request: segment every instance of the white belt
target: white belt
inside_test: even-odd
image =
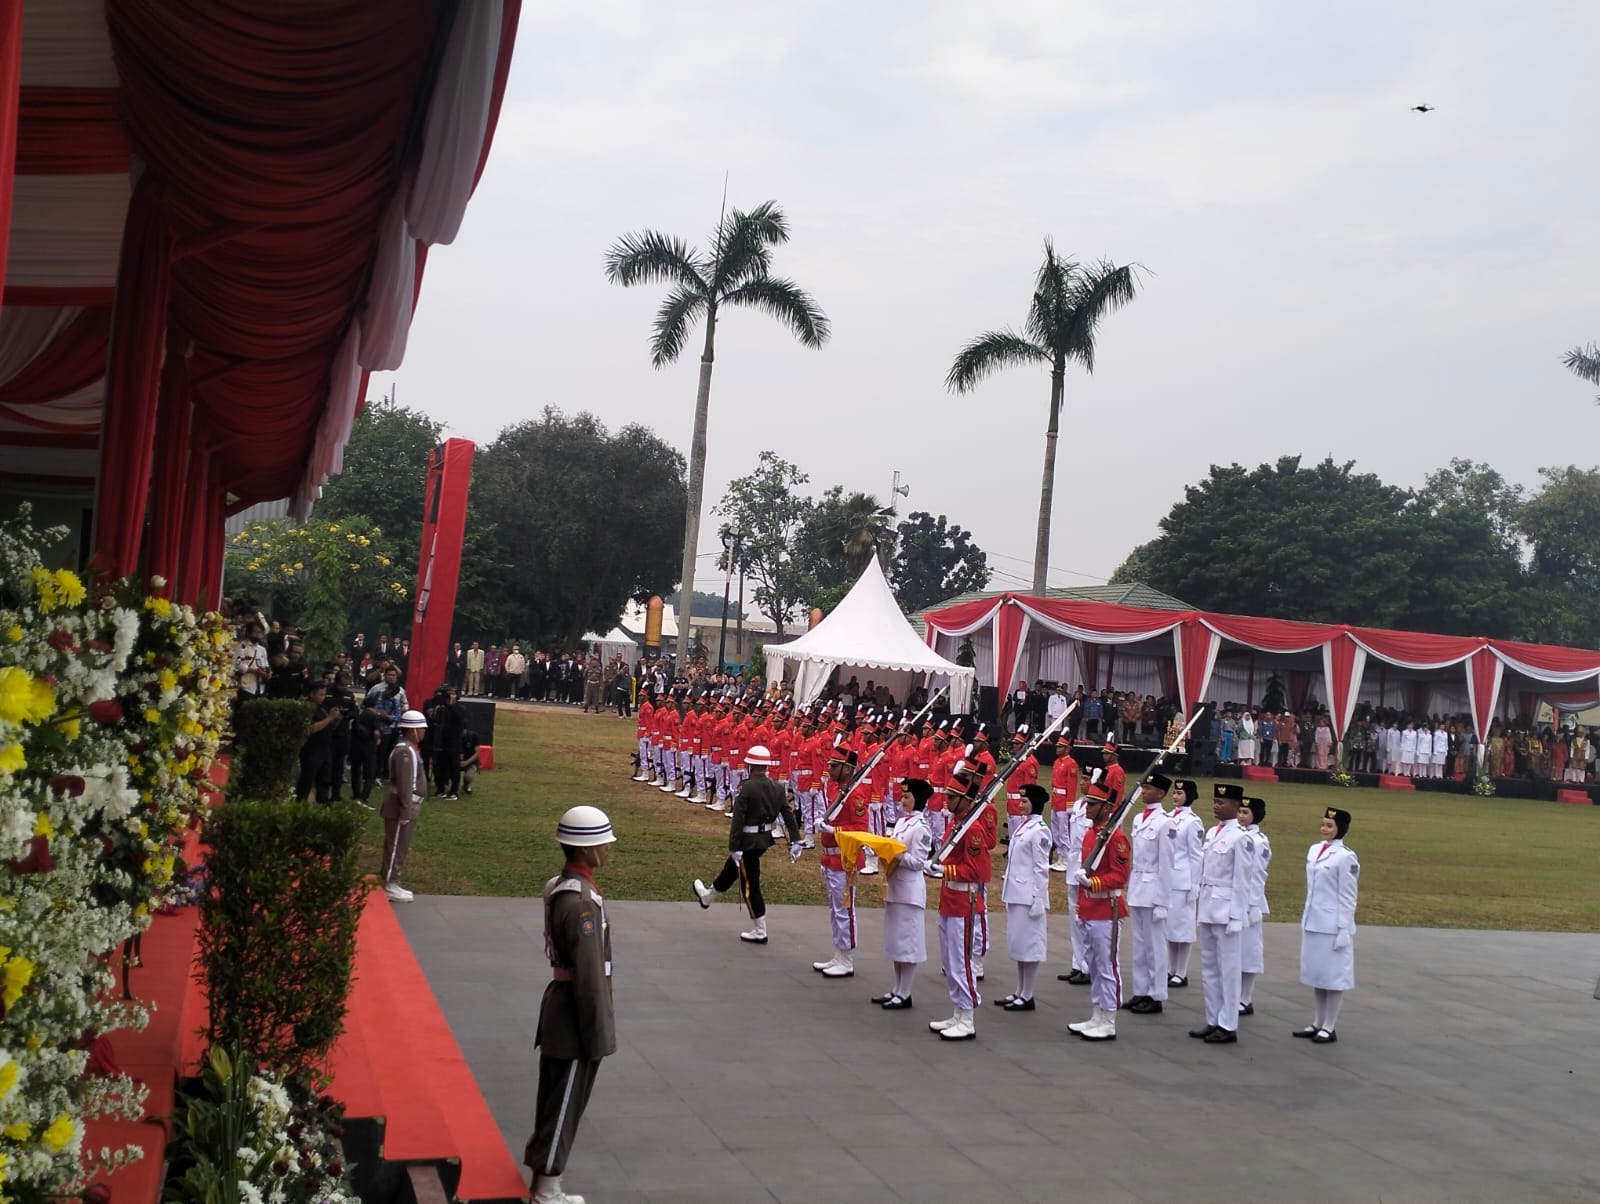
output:
[[[749,834],[757,833],[765,829],[765,825],[747,825],[742,828],[742,832]]]
[[[946,880],[943,884],[944,888],[956,891],[976,893],[980,890],[981,884],[973,882],[953,882]]]
[[[1119,897],[1124,893],[1120,890],[1115,890],[1106,892],[1088,892],[1088,897],[1098,899],[1114,898]]]

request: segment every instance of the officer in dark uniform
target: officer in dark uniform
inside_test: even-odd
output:
[[[788,835],[791,863],[802,853],[798,821],[783,785],[768,775],[776,761],[765,746],[757,743],[746,750],[743,761],[751,775],[739,786],[731,809],[728,860],[709,887],[697,878],[692,888],[703,909],[710,906],[711,899],[741,881],[754,927],[740,935],[745,942],[764,944],[768,941],[765,919],[766,910],[760,882],[760,857],[774,842],[771,828],[780,815]]]
[[[562,871],[544,887],[545,944],[553,975],[541,1002],[536,1044],[541,1050],[534,1131],[525,1148],[524,1162],[534,1173],[532,1204],[582,1204],[582,1198],[564,1193],[561,1176],[602,1058],[616,1051],[611,975],[611,939],[601,896],[595,888],[593,871],[603,866],[615,837],[606,813],[592,806],[576,806],[563,813],[556,834],[566,859]]]

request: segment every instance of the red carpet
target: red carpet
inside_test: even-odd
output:
[[[1558,789],[1556,797],[1559,802],[1572,804],[1591,805],[1592,801],[1589,795],[1585,791],[1568,789]]]
[[[454,1195],[458,1200],[527,1199],[529,1193],[387,899],[376,890],[369,897],[358,932],[356,978],[349,1001],[345,1034],[333,1052],[331,1093],[346,1103],[350,1117],[381,1116],[387,1119],[382,1153],[389,1161],[459,1159],[461,1178]]]
[[[1266,781],[1277,782],[1277,775],[1273,768],[1265,766],[1247,765],[1242,768],[1242,779],[1250,781]]]
[[[1403,791],[1415,791],[1415,786],[1408,776],[1383,774],[1379,778],[1379,788]]]

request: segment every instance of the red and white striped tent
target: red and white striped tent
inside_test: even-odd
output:
[[[1600,652],[1472,636],[1447,636],[1336,624],[1318,624],[1189,610],[1163,610],[1092,601],[1004,593],[926,612],[926,642],[952,658],[965,640],[973,641],[981,683],[1008,689],[1023,676],[1179,698],[1186,714],[1202,701],[1260,702],[1272,672],[1283,674],[1291,707],[1298,709],[1313,695],[1325,704],[1341,738],[1360,701],[1422,713],[1470,713],[1481,740],[1495,715],[1532,714],[1543,699],[1564,709],[1582,709],[1600,702]]]
[[[109,573],[163,575],[177,598],[216,597],[226,516],[264,502],[304,514],[336,471],[370,372],[399,366],[429,246],[453,241],[488,154],[510,66],[521,0],[0,0],[0,492],[92,499],[94,560]]]

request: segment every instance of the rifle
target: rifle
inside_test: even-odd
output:
[[[951,830],[935,855],[937,862],[944,863],[981,816],[983,810],[999,792],[1023,759],[1044,743],[1046,739],[1062,726],[1078,705],[1075,701],[1041,731],[1029,737],[1020,750],[1014,750],[1011,756],[977,795],[973,805],[967,813]]]
[[[1166,758],[1182,744],[1189,731],[1198,720],[1203,710],[1197,706],[1195,713],[1168,747],[1162,750],[1153,760],[1141,778],[1118,804],[1098,835],[1094,846],[1082,865],[1084,872],[1096,869],[1113,832],[1117,831],[1128,810],[1144,784]]]
[[[946,691],[946,687],[940,687],[916,716],[901,721],[894,736],[882,742],[865,764],[860,766],[825,814],[823,822],[831,824],[840,813],[851,793],[864,781],[887,752],[895,739],[903,732],[917,723],[929,713]]]

